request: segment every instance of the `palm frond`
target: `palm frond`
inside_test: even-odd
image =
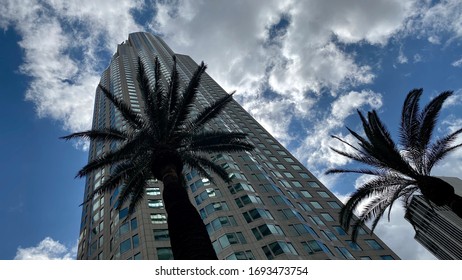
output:
[[[348,230],[350,226],[350,222],[354,219],[354,212],[360,204],[371,197],[375,196],[379,196],[383,194],[383,193],[387,194],[390,189],[396,188],[396,186],[411,185],[416,182],[398,175],[392,174],[388,174],[386,175],[377,177],[367,182],[361,186],[355,191],[347,202],[342,208],[339,215],[340,219],[340,223],[344,228]]]
[[[229,179],[228,172],[221,166],[212,161],[208,158],[200,155],[191,153],[184,154],[185,163],[192,169],[196,169],[202,177],[205,177],[211,181],[209,182],[216,183],[213,178],[207,170],[207,169],[211,171],[215,174],[219,176],[224,182],[228,183],[232,180]]]
[[[460,129],[438,140],[430,146],[427,155],[426,174],[430,174],[431,169],[440,161],[456,149],[462,146],[462,143],[454,146],[450,146],[457,138],[462,132],[462,129]]]
[[[225,152],[231,152],[250,151],[254,149],[254,146],[244,140],[248,136],[244,133],[233,132],[211,131],[207,131],[195,135],[191,138],[190,142],[187,148],[199,152],[210,151],[214,153]]]
[[[115,96],[106,88],[103,85],[99,84],[99,89],[104,93],[105,97],[111,101],[111,102],[115,107],[122,115],[127,122],[127,124],[134,128],[135,129],[143,127],[144,123],[143,119],[142,119],[141,115],[135,112],[122,100]]]
[[[84,204],[92,200],[95,195],[98,194],[100,195],[113,190],[126,180],[128,174],[134,167],[132,163],[127,161],[116,165],[113,171],[109,177],[101,185],[101,186],[89,193],[86,200],[81,204]]]
[[[452,95],[452,91],[445,91],[440,94],[436,97],[425,107],[421,113],[420,118],[421,119],[420,136],[421,149],[425,151],[430,142],[439,113],[445,100]]]
[[[128,208],[128,216],[132,215],[135,211],[136,207],[143,201],[143,198],[145,194],[146,189],[148,186],[146,182],[146,178],[140,178],[140,184],[143,184],[138,186],[132,191],[132,192],[130,196],[130,202]]]
[[[177,64],[175,55],[173,57],[173,64],[170,77],[170,80],[167,87],[165,99],[163,101],[162,105],[164,116],[164,120],[166,121],[165,132],[165,139],[169,139],[172,135],[172,131],[176,128],[175,117],[175,109],[178,105],[177,103],[180,99],[180,94],[179,90],[180,86],[180,82],[176,64]]]
[[[382,168],[386,169],[388,167],[385,165],[381,162],[377,160],[373,157],[363,153],[365,155],[359,154],[355,154],[342,151],[332,147],[330,147],[330,149],[339,154],[346,157],[359,162],[362,163],[373,166],[373,167]]]
[[[388,131],[385,126],[379,118],[376,113],[377,112],[373,111],[368,113],[369,123],[369,127],[372,135],[369,139],[372,145],[371,155],[375,157],[378,161],[382,162],[384,166],[387,166],[392,169],[411,177],[415,176],[415,172],[408,162],[406,162],[398,150]]]
[[[94,171],[98,170],[97,169],[115,164],[128,160],[132,158],[137,154],[144,153],[143,148],[145,148],[147,143],[145,143],[145,139],[146,135],[141,131],[129,141],[120,146],[117,150],[110,152],[104,154],[98,158],[92,160],[79,171],[76,177],[83,177]]]
[[[408,94],[404,102],[401,116],[400,133],[400,142],[403,147],[406,151],[413,151],[415,146],[419,145],[419,130],[421,126],[419,115],[419,101],[421,96],[423,92],[423,89],[412,89]],[[411,157],[415,160],[416,156]]]
[[[394,196],[391,189],[387,189],[386,192],[376,197],[365,206],[362,212],[358,218],[355,222],[352,227],[352,240],[356,241],[359,233],[359,229],[368,221],[373,220],[371,227],[371,234],[374,231],[376,226],[381,219],[387,208],[394,202],[389,198]]]
[[[145,128],[149,130],[159,139],[160,137],[159,124],[158,124],[160,117],[159,107],[157,105],[155,97],[157,87],[162,87],[159,84],[161,79],[159,70],[160,64],[157,57],[154,62],[155,71],[155,79],[154,90],[151,86],[151,82],[147,74],[146,68],[142,60],[139,56],[138,63],[139,70],[138,72],[137,79],[141,94],[144,104],[144,110],[143,114],[148,121]]]
[[[330,168],[332,169],[328,169],[325,173],[326,175],[330,174],[343,173],[354,173],[370,175],[379,176],[385,176],[385,175],[384,171],[371,169],[352,169],[334,168]]]
[[[189,124],[187,129],[185,130],[188,131],[197,131],[202,129],[204,125],[212,120],[216,117],[222,112],[224,108],[232,99],[234,92],[232,93],[227,95],[217,100],[209,106],[201,111],[195,119]]]
[[[206,72],[206,66],[203,61],[198,67],[194,73],[192,77],[184,91],[180,102],[178,102],[178,108],[175,109],[176,114],[175,115],[175,123],[177,128],[180,128],[186,125],[187,121],[187,117],[188,117],[190,113],[192,108],[194,107],[194,103],[198,88],[199,87],[202,75]]]
[[[74,133],[71,134],[66,136],[60,137],[60,139],[67,140],[75,139],[79,138],[80,139],[92,140],[113,141],[123,141],[131,137],[128,133],[127,133],[114,128],[103,128],[101,129],[94,129],[86,131]]]

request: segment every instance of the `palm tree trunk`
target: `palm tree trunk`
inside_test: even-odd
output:
[[[177,172],[173,165],[163,169],[162,180],[164,185],[163,198],[167,214],[167,221],[173,255],[175,260],[216,260],[218,259],[205,226],[198,212],[191,202],[187,192],[179,177]]]

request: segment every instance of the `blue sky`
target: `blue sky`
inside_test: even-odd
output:
[[[356,176],[324,176],[324,171],[330,167],[352,166],[349,162],[330,151],[328,146],[339,146],[329,136],[333,134],[349,138],[345,126],[358,129],[357,109],[364,111],[376,109],[395,136],[402,103],[408,91],[414,88],[424,88],[422,105],[444,89],[456,92],[443,109],[436,132],[446,133],[462,126],[460,107],[462,103],[462,3],[456,0],[438,1],[389,0],[271,1],[117,1],[118,5],[113,5],[113,1],[3,0],[0,6],[0,74],[0,95],[6,104],[1,112],[0,206],[6,222],[1,234],[0,259],[55,258],[70,258],[74,256],[80,221],[80,204],[83,194],[83,180],[74,179],[75,172],[88,160],[84,144],[77,145],[61,141],[57,137],[91,127],[94,90],[118,43],[127,39],[129,32],[144,31],[160,34],[174,51],[189,55],[198,62],[204,61],[209,65],[208,72],[225,90],[236,91],[236,99],[334,192],[343,199],[365,178]],[[404,259],[433,259],[432,255],[414,241],[412,228],[403,218],[403,210],[395,206],[390,223],[383,221],[375,232]],[[462,151],[457,151],[433,170],[435,175],[458,176],[462,173]]]

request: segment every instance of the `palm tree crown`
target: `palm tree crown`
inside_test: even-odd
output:
[[[369,168],[351,169],[330,169],[325,174],[340,173],[356,173],[373,175],[374,178],[360,186],[352,195],[340,212],[340,222],[345,229],[349,229],[353,220],[352,235],[356,239],[360,226],[372,219],[372,232],[388,207],[388,218],[394,202],[398,199],[403,199],[406,209],[416,191],[420,191],[427,199],[437,205],[449,205],[457,215],[462,217],[461,198],[454,193],[454,188],[440,178],[430,176],[431,169],[439,162],[462,144],[451,145],[462,131],[462,129],[457,130],[431,143],[436,122],[444,101],[453,94],[449,91],[442,92],[420,111],[418,103],[423,91],[422,89],[414,89],[409,92],[405,100],[402,111],[400,128],[399,146],[395,143],[386,127],[377,115],[376,111],[368,112],[367,118],[358,111],[363,126],[365,137],[348,128],[349,132],[359,141],[357,147],[336,136],[332,137],[347,145],[352,152],[331,148],[336,152],[355,161],[369,166]],[[357,220],[353,213],[362,206],[367,201]]]
[[[197,241],[199,235],[205,235],[205,243],[211,243],[198,212],[190,202],[184,184],[185,180],[182,171],[184,166],[194,169],[202,176],[214,181],[209,171],[213,172],[226,182],[230,180],[226,171],[207,157],[207,153],[250,151],[254,147],[246,141],[246,133],[211,130],[207,125],[221,113],[223,109],[232,99],[232,94],[227,94],[199,111],[195,102],[201,77],[207,68],[202,61],[188,83],[183,89],[176,67],[176,60],[173,56],[173,68],[168,82],[162,75],[159,60],[155,59],[153,67],[145,56],[138,59],[138,84],[144,106],[141,113],[134,112],[128,104],[111,93],[107,88],[100,84],[99,89],[121,114],[127,128],[123,130],[111,127],[74,133],[62,138],[67,140],[77,138],[83,138],[95,141],[107,141],[118,143],[117,148],[89,161],[78,173],[79,178],[106,167],[112,166],[110,177],[99,187],[91,192],[84,203],[90,201],[94,195],[111,191],[122,185],[117,202],[117,209],[120,209],[127,201],[129,213],[133,213],[135,208],[142,200],[148,180],[155,178],[164,183],[163,197],[167,215],[174,259],[204,259],[217,258],[210,244],[203,244]],[[154,81],[149,78],[148,73],[150,65],[154,70]],[[201,251],[206,251],[205,246],[210,251],[201,255]]]

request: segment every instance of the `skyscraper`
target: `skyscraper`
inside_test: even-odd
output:
[[[414,238],[431,252],[439,259],[462,259],[462,219],[455,214],[448,206],[437,206],[433,204],[430,206],[427,201],[422,195],[413,197],[405,217],[414,227],[416,233]],[[439,177],[449,183],[454,187],[456,194],[462,195],[462,180],[454,177]]]
[[[221,116],[211,123],[209,128],[245,132],[256,148],[253,153],[217,154],[211,156],[214,161],[228,170],[232,183],[215,185],[200,176],[193,170],[184,170],[189,194],[205,223],[215,250],[220,259],[395,259],[399,258],[377,236],[368,234],[370,229],[364,228],[355,244],[339,225],[337,218],[341,202],[324,186],[293,156],[236,102],[232,101]],[[92,201],[83,205],[78,254],[78,259],[168,259],[172,258],[166,221],[166,215],[161,197],[162,183],[152,180],[143,201],[128,219],[128,209],[123,206],[119,212],[114,206],[119,190],[94,197]],[[136,77],[139,57],[150,62],[158,56],[164,76],[168,78],[173,62],[172,55],[176,56],[178,73],[184,84],[189,80],[198,65],[188,56],[174,53],[162,39],[147,33],[134,33],[129,35],[128,40],[119,45],[108,67],[101,76],[101,83],[114,94],[129,103],[133,110],[140,112],[142,108]],[[113,127],[124,128],[121,116],[98,89],[96,93],[93,123],[93,128]],[[196,106],[201,107],[227,93],[209,75],[203,74]],[[107,167],[86,178],[85,196],[100,186],[112,169]],[[93,159],[116,147],[115,143],[91,142],[88,158]]]

